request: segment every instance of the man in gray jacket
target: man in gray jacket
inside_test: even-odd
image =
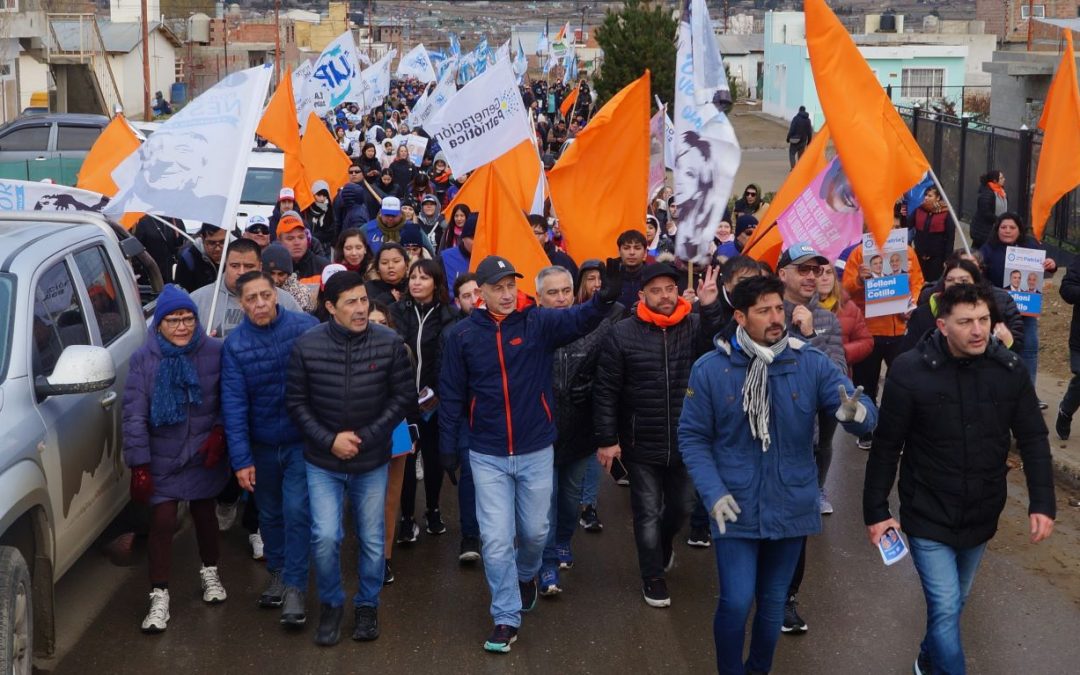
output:
[[[824,353],[846,375],[847,369],[841,327],[837,316],[819,305],[817,299],[817,279],[830,262],[808,243],[796,243],[783,252],[777,266],[778,275],[784,285],[784,303],[786,319],[792,336],[805,340]],[[825,482],[832,456],[832,442],[837,426],[835,416],[820,413],[817,424],[817,441],[814,448],[820,495],[820,510],[822,514],[832,514],[833,508],[824,489]],[[796,595],[801,584],[805,566],[806,546],[804,539],[802,552],[789,590],[782,631],[786,633],[803,633],[808,627],[796,611]]]

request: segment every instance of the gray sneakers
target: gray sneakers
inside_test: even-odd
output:
[[[290,627],[300,627],[304,625],[306,621],[305,608],[305,597],[304,592],[295,587],[287,586],[284,590],[280,623],[285,626]]]
[[[286,589],[282,577],[281,571],[270,571],[270,579],[266,587],[258,599],[258,606],[266,608],[280,607],[283,603],[283,597]]]

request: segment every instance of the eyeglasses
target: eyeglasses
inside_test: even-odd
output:
[[[757,193],[752,191],[746,191],[745,193],[744,191],[744,196],[751,197],[757,196]]]
[[[186,315],[188,316],[174,317],[167,317],[162,319],[161,323],[165,324],[171,329],[175,329],[178,327],[183,326],[189,328],[194,327],[196,323],[196,317],[193,315]]]
[[[257,225],[248,226],[246,230],[249,233],[263,235],[269,235],[270,230],[268,225]]]
[[[225,244],[225,239],[218,240],[214,240],[204,239],[204,246],[207,248],[223,248]],[[267,234],[269,231],[267,228]]]
[[[799,275],[804,276],[812,275],[815,277],[820,277],[824,272],[824,267],[820,265],[817,265],[805,263],[793,266]]]
[[[350,174],[359,174],[362,172],[358,169],[351,169],[347,172]]]

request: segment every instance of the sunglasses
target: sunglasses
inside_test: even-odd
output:
[[[270,230],[268,225],[255,224],[247,227],[246,231],[250,233],[262,235],[269,235]]]
[[[361,172],[361,170],[357,169],[351,169],[347,172],[350,174],[360,174]]]
[[[815,277],[820,277],[824,272],[824,267],[820,265],[817,265],[806,263],[793,266],[799,275],[804,276],[812,275]]]
[[[751,197],[757,196],[757,192],[748,191],[744,192],[744,196]]]

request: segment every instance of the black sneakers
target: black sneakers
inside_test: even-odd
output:
[[[426,514],[427,525],[426,528],[426,532],[431,535],[440,535],[445,533],[447,529],[441,518],[440,510],[437,507],[436,509],[428,510]]]
[[[670,607],[671,601],[665,579],[661,578],[653,578],[651,579],[645,579],[643,583],[643,596],[645,601],[650,607],[659,608]]]
[[[386,558],[385,562],[384,575],[384,585],[389,585],[393,583],[395,579],[390,560]]]
[[[461,541],[458,558],[460,563],[472,563],[480,560],[481,556],[480,547],[480,541],[478,537],[468,536],[464,536]]]
[[[807,624],[799,615],[797,611],[797,601],[795,595],[790,595],[785,603],[783,623],[781,629],[783,633],[792,634],[801,634],[807,632],[808,628]]]
[[[692,547],[707,548],[711,546],[711,535],[708,526],[690,527],[690,532],[687,540],[687,544]]]
[[[283,581],[282,572],[279,570],[270,572],[270,578],[265,588],[258,598],[258,606],[265,608],[273,608],[280,607],[283,603],[283,597],[286,589]]]
[[[857,444],[858,449],[865,451],[868,451],[872,449],[872,444],[873,436],[869,434],[858,437]]]
[[[379,637],[379,629],[377,615],[377,608],[369,606],[361,606],[355,608],[354,616],[355,618],[355,627],[352,636],[353,641],[373,641]]]
[[[1057,434],[1061,440],[1068,440],[1071,433],[1071,426],[1072,416],[1066,415],[1059,407],[1057,413],[1055,424],[1055,429]]]
[[[538,596],[538,589],[536,579],[534,578],[526,582],[519,581],[519,589],[521,597],[522,612],[528,612],[535,608]]]
[[[595,506],[591,505],[585,505],[581,511],[579,522],[580,526],[587,532],[594,532],[598,533],[602,531],[603,525],[599,518]]]
[[[340,640],[340,629],[343,616],[343,607],[336,607],[323,603],[320,606],[320,613],[318,626],[315,633],[314,640],[315,644],[322,646],[332,646],[337,644]]]
[[[511,644],[516,641],[518,629],[515,627],[503,624],[499,624],[495,626],[493,631],[483,646],[486,651],[494,653],[508,653],[511,649]]]
[[[306,621],[305,608],[305,599],[304,592],[298,588],[294,587],[286,587],[284,593],[280,623],[289,628],[298,628],[303,626]]]
[[[913,669],[914,675],[932,675],[932,667],[929,654],[921,650],[914,664]]]
[[[399,544],[411,544],[417,541],[420,529],[414,519],[410,517],[404,517],[399,520],[396,542]]]

